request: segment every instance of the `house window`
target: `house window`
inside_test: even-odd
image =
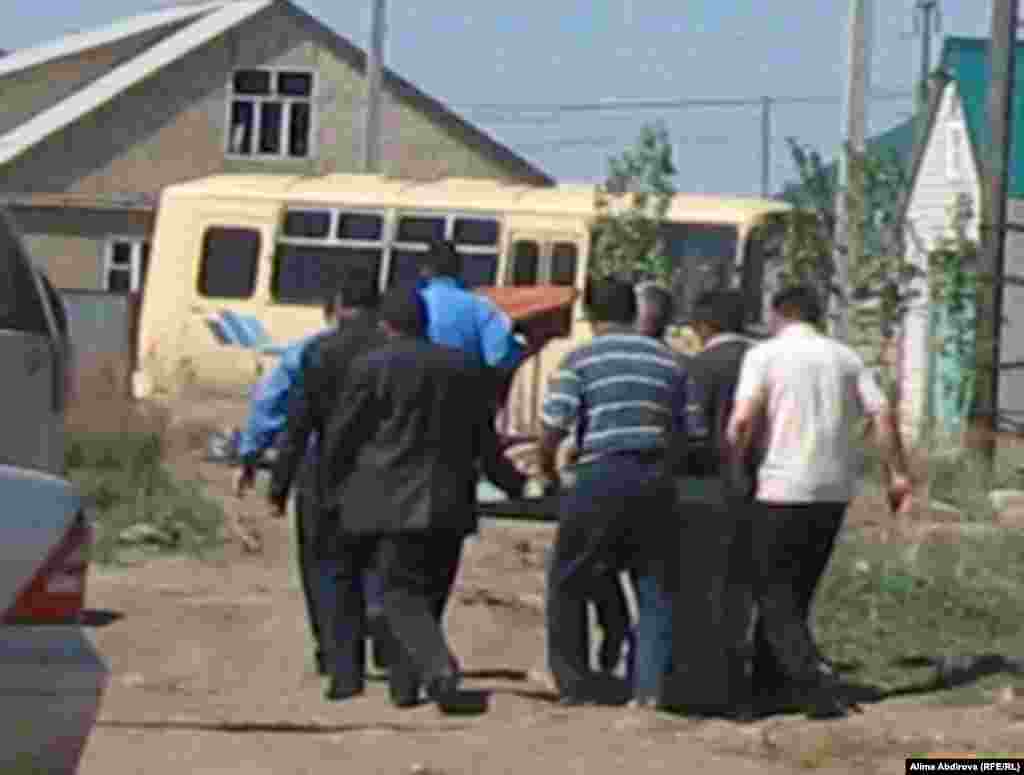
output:
[[[265,158],[309,158],[312,154],[314,73],[301,71],[260,69],[235,71],[229,89],[228,154],[237,156]]]
[[[959,122],[954,122],[947,125],[947,177],[949,181],[954,182],[962,181],[966,174],[966,159],[967,151],[965,125]]]
[[[109,239],[105,248],[103,279],[103,287],[105,291],[119,293],[140,292],[143,288],[148,266],[150,246],[148,242],[142,239],[132,237],[118,238]]]

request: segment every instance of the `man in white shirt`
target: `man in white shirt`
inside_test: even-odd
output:
[[[890,499],[898,503],[910,497],[911,485],[895,417],[874,375],[852,349],[818,331],[824,314],[817,293],[806,286],[780,290],[771,303],[777,337],[748,350],[743,362],[726,440],[737,450],[749,450],[758,436],[762,454],[752,514],[755,589],[763,638],[786,681],[801,694],[807,715],[832,717],[845,715],[850,707],[835,693],[835,681],[819,656],[808,622],[809,608],[850,501],[854,498],[863,470],[862,420],[868,418],[891,474]]]

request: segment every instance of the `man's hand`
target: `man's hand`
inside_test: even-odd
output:
[[[248,492],[255,485],[256,468],[249,464],[243,464],[239,470],[235,477],[233,490],[237,498],[244,498]]]
[[[901,474],[897,475],[893,474],[890,478],[888,489],[888,497],[890,508],[893,514],[909,514],[913,507],[913,484],[908,476]]]
[[[270,517],[277,519],[285,518],[287,512],[287,495],[280,497],[271,496],[267,498],[271,508]]]

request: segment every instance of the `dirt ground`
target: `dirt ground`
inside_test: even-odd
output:
[[[214,559],[160,558],[125,567],[96,569],[90,580],[89,605],[113,620],[91,632],[112,670],[111,684],[80,770],[85,775],[211,773],[316,773],[342,766],[346,772],[451,775],[474,773],[587,773],[593,775],[700,772],[710,775],[741,773],[786,773],[808,769],[824,773],[903,773],[906,755],[1024,752],[1024,699],[960,708],[903,700],[865,707],[864,714],[839,722],[809,722],[797,717],[783,717],[746,725],[686,719],[624,708],[563,709],[555,705],[545,683],[542,618],[542,553],[551,536],[550,526],[485,521],[479,537],[471,541],[448,618],[449,631],[472,687],[492,690],[490,713],[478,718],[445,719],[431,706],[401,711],[390,707],[384,686],[372,683],[365,697],[343,703],[326,703],[312,667],[288,523],[264,517],[258,492],[241,505],[230,494],[230,470],[189,458],[177,464],[200,479],[261,539],[259,551],[245,551],[237,541]],[[211,415],[223,419],[223,412],[210,406]]]

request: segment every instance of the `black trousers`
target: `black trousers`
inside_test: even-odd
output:
[[[587,613],[587,601],[607,597],[610,574],[622,570],[634,570],[639,575],[655,575],[663,581],[673,561],[664,551],[674,549],[673,542],[665,542],[665,536],[673,533],[676,510],[675,487],[664,466],[638,456],[614,455],[579,468],[575,486],[560,497],[559,525],[547,578],[547,646],[549,665],[558,689],[563,695],[576,696],[588,694],[594,677],[590,665],[590,643]]]
[[[367,628],[363,577],[366,572],[375,572],[380,579],[382,612],[393,640],[389,678],[393,698],[411,701],[418,696],[420,686],[458,671],[458,663],[450,650],[442,628],[442,619],[459,566],[464,536],[458,533],[427,532],[343,539],[336,543],[334,562],[337,586],[337,603],[330,615],[344,619],[349,627],[333,629],[347,633],[336,645],[339,663],[345,664],[360,659]]]
[[[318,661],[323,658],[320,617],[316,602],[320,583],[319,576],[321,571],[315,555],[316,524],[320,517],[316,497],[300,489],[296,492],[295,505],[295,535],[298,567],[301,585],[306,606],[307,619],[314,642]]]
[[[820,682],[820,655],[811,630],[810,611],[814,596],[828,563],[848,506],[842,503],[773,504],[759,502],[752,505],[751,529],[754,549],[754,586],[758,612],[757,638],[758,652],[754,669],[755,691],[762,693],[776,691],[787,685],[812,686]]]
[[[679,712],[700,715],[733,715],[749,705],[753,690],[750,678],[750,668],[753,652],[754,600],[751,567],[751,538],[749,501],[728,497],[718,477],[680,480],[680,504],[681,528],[676,537],[680,547],[680,558],[673,595],[673,622],[672,667],[662,699],[662,705]]]

